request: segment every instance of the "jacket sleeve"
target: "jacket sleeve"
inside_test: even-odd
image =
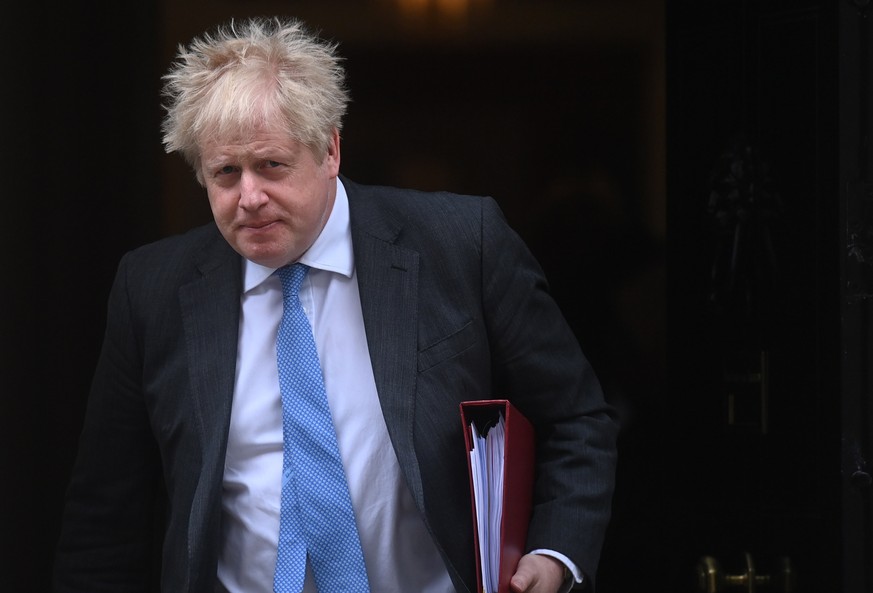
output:
[[[76,461],[66,495],[62,529],[56,552],[54,571],[54,592],[59,593],[144,592],[158,579],[152,572],[156,548],[154,543],[161,480],[159,460],[140,386],[141,371],[123,259],[110,294],[104,341],[93,379]]]
[[[528,533],[527,550],[542,548],[558,551],[570,558],[590,580],[594,578],[611,509],[616,458],[617,424],[614,411],[606,402],[596,375],[581,349],[576,338],[550,294],[541,268],[521,239],[508,226],[496,203],[487,198],[483,203],[482,228],[482,255],[484,312],[491,345],[494,393],[504,394],[527,416],[535,428],[537,445],[533,510]],[[582,290],[591,290],[579,279]]]

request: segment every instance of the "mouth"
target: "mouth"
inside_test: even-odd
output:
[[[239,226],[242,230],[256,231],[262,231],[268,229],[277,223],[274,221],[254,221],[252,222],[241,223]]]

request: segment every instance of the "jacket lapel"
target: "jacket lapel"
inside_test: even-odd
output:
[[[420,470],[415,453],[413,434],[417,360],[417,329],[419,253],[393,244],[402,226],[401,221],[377,216],[369,205],[374,195],[360,195],[371,190],[361,188],[343,178],[349,198],[352,235],[363,317],[375,381],[385,420],[399,463],[418,508],[424,514],[424,501]]]
[[[189,552],[192,559],[205,550],[209,550],[218,539],[221,488],[235,378],[239,319],[240,298],[242,287],[240,258],[217,233],[214,239],[204,250],[197,267],[200,277],[180,288],[179,295],[188,358],[193,363],[188,365],[195,424],[201,448],[201,467],[192,470],[199,474],[191,510],[189,536]],[[196,580],[199,575],[192,575],[192,580]]]
[[[205,441],[204,460],[216,454],[216,444],[226,441],[235,376],[241,289],[241,269],[239,257],[220,237],[206,251],[203,261],[198,264],[200,278],[182,286],[179,295],[189,359],[193,362],[190,366],[190,379],[197,412]]]

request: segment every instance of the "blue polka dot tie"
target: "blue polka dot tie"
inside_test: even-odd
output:
[[[350,497],[325,391],[322,373],[311,327],[299,301],[299,288],[309,268],[300,263],[277,270],[283,286],[283,315],[277,338],[277,356],[283,420],[283,473],[277,565],[274,580],[274,592],[279,593],[298,593],[302,590],[308,554],[318,591],[322,593],[369,592],[367,576]]]

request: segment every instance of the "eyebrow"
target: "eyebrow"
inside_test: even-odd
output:
[[[229,160],[236,161],[251,159],[252,160],[277,160],[277,156],[282,161],[294,162],[299,159],[299,155],[302,148],[297,149],[281,148],[272,146],[253,150],[231,151],[222,151],[212,158],[202,160],[206,164],[216,164],[225,162]]]

